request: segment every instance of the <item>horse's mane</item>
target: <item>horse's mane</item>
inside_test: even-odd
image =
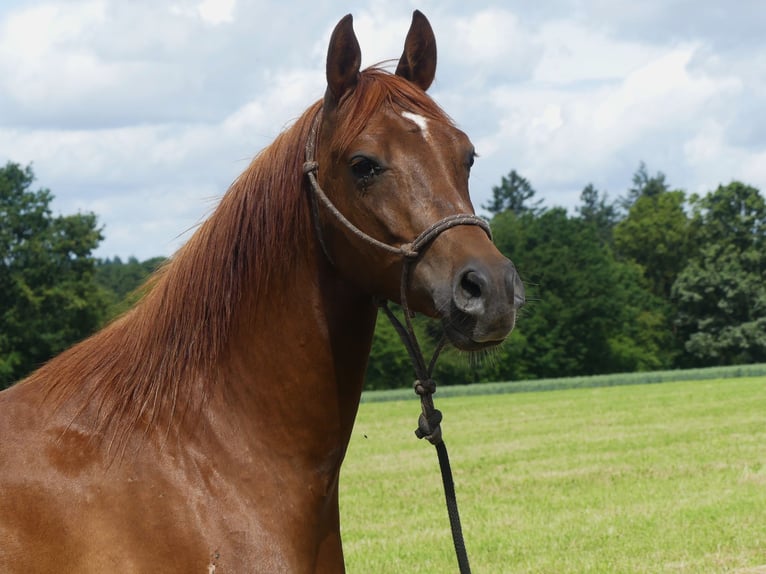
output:
[[[116,441],[124,443],[133,428],[153,424],[161,412],[182,413],[201,406],[209,395],[234,330],[234,320],[245,293],[257,300],[267,286],[289,272],[312,235],[302,164],[312,123],[322,104],[317,101],[266,149],[262,150],[229,189],[214,212],[175,255],[146,283],[144,296],[134,308],[96,334],[53,359],[21,384],[46,384],[49,399],[59,404],[75,399],[97,408],[98,431],[114,430]],[[376,67],[361,72],[357,88],[339,104],[339,135],[330,144],[334,151],[343,151],[382,106],[406,109],[449,122],[448,118],[428,96],[408,82]],[[83,398],[81,388],[90,394]]]

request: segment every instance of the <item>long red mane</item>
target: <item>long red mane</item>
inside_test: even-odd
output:
[[[103,431],[111,427],[118,441],[125,439],[135,426],[153,423],[160,412],[185,413],[190,408],[199,408],[211,391],[233,331],[233,320],[246,292],[257,301],[267,287],[288,273],[312,232],[302,167],[311,124],[322,103],[315,103],[254,160],[223,196],[220,205],[176,255],[148,281],[146,294],[136,307],[90,338],[57,357],[21,384],[42,383],[48,385],[50,399],[63,403],[87,387],[90,408],[97,408],[97,424]],[[427,96],[410,83],[377,67],[362,71],[357,88],[340,104],[338,138],[330,144],[335,152],[345,150],[374,114],[384,106],[413,111],[437,120],[450,121],[444,112]]]

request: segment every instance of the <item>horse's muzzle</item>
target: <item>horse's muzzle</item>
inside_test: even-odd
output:
[[[445,332],[452,343],[460,349],[468,351],[477,350],[499,344],[509,335],[515,324],[517,311],[525,302],[524,286],[513,264],[505,258],[502,264],[490,267],[481,261],[472,261],[457,274],[453,281],[449,312],[444,318]]]

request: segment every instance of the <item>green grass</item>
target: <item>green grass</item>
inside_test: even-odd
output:
[[[766,573],[766,377],[756,377],[578,389],[546,392],[435,398],[445,417],[443,427],[453,466],[465,537],[474,573],[526,572],[577,573],[733,572]],[[407,401],[362,403],[341,478],[341,506],[344,546],[349,573],[427,573],[457,571],[434,447],[413,437],[420,406],[415,397]]]

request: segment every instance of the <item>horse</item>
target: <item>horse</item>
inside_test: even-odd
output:
[[[0,396],[0,571],[14,572],[244,572],[335,573],[344,571],[338,499],[339,474],[358,408],[380,299],[399,302],[405,292],[409,309],[440,320],[451,345],[469,352],[500,344],[513,329],[524,289],[513,264],[494,247],[485,227],[477,223],[467,189],[475,151],[469,139],[426,93],[436,74],[436,42],[429,21],[416,10],[394,73],[379,65],[360,70],[361,55],[351,15],[342,18],[331,35],[326,62],[326,92],[256,157],[225,193],[216,209],[147,285],[139,304],[105,328],[59,355]],[[400,289],[406,250],[419,235],[444,219],[448,221],[412,263],[405,290]],[[317,201],[315,187],[324,191],[330,204]]]

